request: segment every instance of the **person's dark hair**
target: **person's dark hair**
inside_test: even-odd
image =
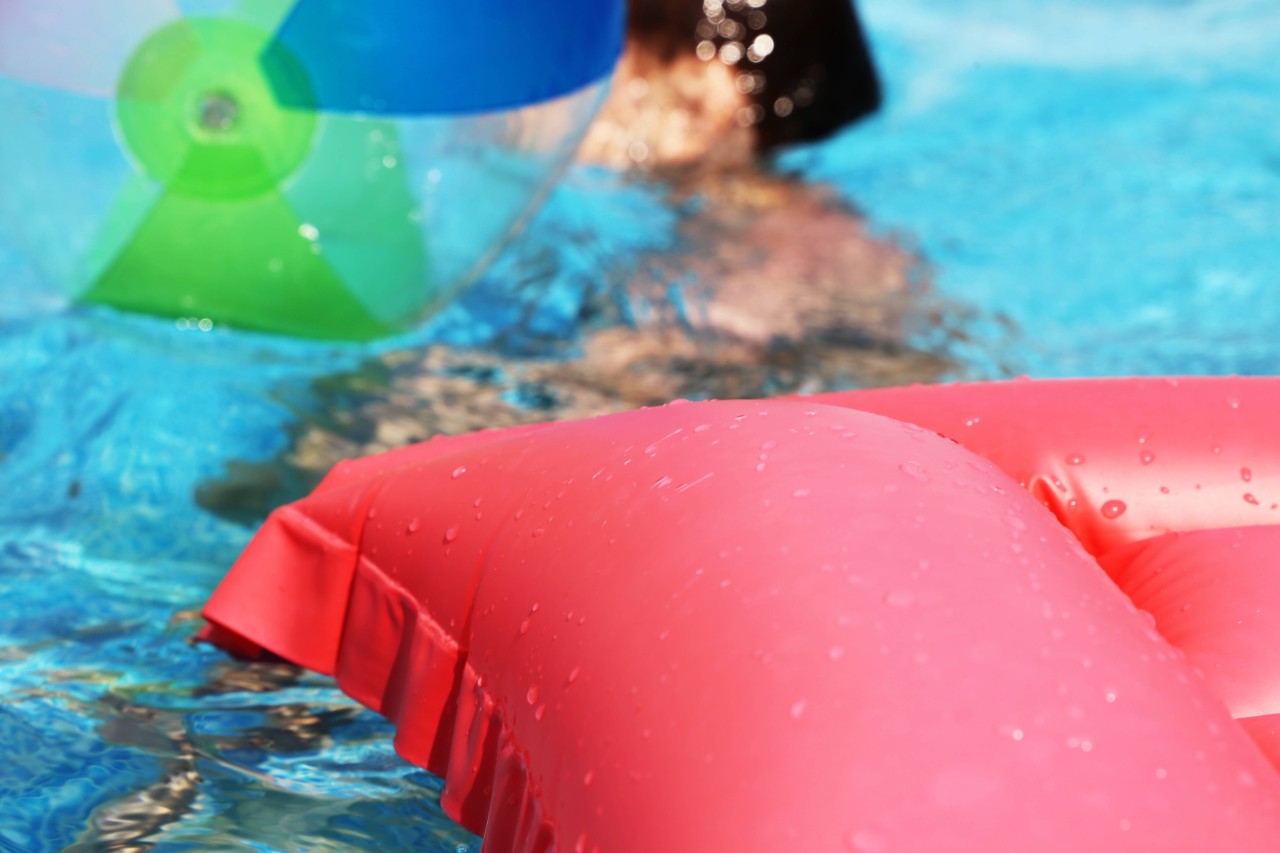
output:
[[[881,90],[871,54],[852,0],[630,0],[629,29],[631,37],[665,60],[690,51],[716,56],[708,61],[723,61],[756,78],[748,93],[755,105],[757,144],[762,150],[786,143],[817,140],[876,110],[881,102]],[[763,56],[747,52],[751,44],[761,36],[768,36],[769,51]]]

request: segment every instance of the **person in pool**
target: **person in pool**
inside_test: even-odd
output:
[[[624,300],[645,309],[626,312],[634,328],[618,326],[591,336],[579,366],[632,406],[683,395],[756,396],[771,392],[921,380],[936,375],[940,361],[903,345],[905,314],[931,301],[923,262],[896,243],[869,235],[864,220],[836,190],[772,170],[771,155],[784,146],[819,141],[879,109],[882,88],[852,0],[630,0],[627,42],[611,91],[580,149],[580,159],[627,171],[669,187],[672,204],[682,210],[681,235],[688,250],[654,259],[657,273],[639,272],[618,286]],[[672,298],[671,281],[693,282]]]
[[[877,109],[881,89],[853,6],[846,0],[631,0],[627,42],[609,95],[580,150],[579,159],[622,171],[659,192],[679,214],[679,248],[626,264],[623,274],[600,271],[606,282],[582,316],[573,359],[434,346],[385,354],[358,372],[317,385],[317,413],[302,416],[287,451],[269,464],[231,462],[225,477],[205,484],[198,495],[201,504],[222,515],[255,524],[272,505],[308,489],[334,462],[446,433],[595,414],[689,397],[739,398],[936,380],[949,366],[944,357],[906,344],[915,319],[930,323],[938,338],[937,320],[957,313],[931,295],[923,260],[897,243],[869,235],[865,221],[836,190],[771,170],[770,154],[783,145],[820,140]]]
[[[852,0],[787,0],[630,0],[626,49],[615,73],[615,85],[581,148],[583,158],[620,167],[663,168],[694,165],[741,166],[784,144],[819,140],[878,109],[882,89]]]

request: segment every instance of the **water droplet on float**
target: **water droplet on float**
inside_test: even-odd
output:
[[[1102,505],[1100,511],[1104,518],[1111,519],[1117,518],[1127,510],[1127,506],[1123,501],[1117,500],[1109,500]]]
[[[566,684],[573,684],[579,676],[581,671],[581,667],[575,667],[568,672],[566,679]]]
[[[1259,505],[1259,501],[1253,494],[1249,493],[1245,493],[1243,496],[1244,501],[1252,505]]]
[[[1243,481],[1247,482],[1251,481],[1252,477],[1252,473],[1250,468],[1246,467],[1242,467],[1240,470],[1240,476]]]
[[[533,685],[528,690],[526,694],[526,702],[531,706],[535,705],[538,701],[539,697],[539,690],[537,685]]]
[[[922,483],[929,482],[929,478],[925,470],[918,462],[912,461],[908,461],[899,465],[899,470],[904,474],[912,479]]]
[[[541,704],[535,709],[534,716],[535,720],[540,722],[545,718],[546,712],[546,704]]]
[[[846,848],[854,853],[886,853],[889,848],[887,839],[878,833],[867,830],[858,830],[849,834],[845,841]]]
[[[453,525],[446,529],[443,535],[442,540],[444,544],[449,544],[455,541],[458,537],[460,531],[458,525]]]
[[[1012,530],[1016,533],[1024,532],[1027,526],[1024,520],[1020,517],[1016,515],[1011,514],[1005,516],[1004,523]]]
[[[411,520],[407,526],[407,534],[415,534],[420,528],[421,524],[419,518],[416,517]]]
[[[1154,453],[1149,450],[1144,450],[1140,455],[1140,460],[1143,465],[1149,465],[1154,461],[1155,457]]]
[[[582,783],[585,787],[589,787],[594,783],[595,774],[593,770],[587,770],[583,776]]]
[[[451,479],[458,479],[465,474],[467,470],[465,466],[460,466],[451,471]]]
[[[885,602],[891,606],[896,607],[907,607],[914,603],[915,597],[911,591],[907,590],[898,590],[888,593],[885,597]]]
[[[1070,749],[1078,749],[1083,752],[1090,752],[1093,746],[1091,740],[1077,736],[1071,736],[1066,739],[1066,746]]]
[[[1085,463],[1085,458],[1083,454],[1077,453],[1069,455],[1066,460],[1068,465],[1079,465]]]
[[[531,627],[531,618],[526,618],[520,623],[518,631],[522,636],[528,633]]]
[[[790,715],[793,720],[798,720],[804,713],[807,707],[807,700],[803,699],[800,699],[793,703],[790,709]]]
[[[588,842],[587,834],[583,833],[576,839],[574,847],[574,853],[586,853]]]

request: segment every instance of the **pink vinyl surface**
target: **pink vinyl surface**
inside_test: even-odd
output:
[[[262,649],[335,676],[352,696],[397,721],[400,753],[446,778],[445,809],[485,837],[486,850],[1271,850],[1280,827],[1280,778],[1263,752],[1274,744],[1272,602],[1280,602],[1274,521],[1280,381],[1223,379],[1050,382],[915,388],[776,401],[685,403],[583,421],[441,439],[338,467],[312,496],[275,512],[207,606],[211,638],[245,652]]]

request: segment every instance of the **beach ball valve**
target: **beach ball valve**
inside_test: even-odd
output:
[[[403,330],[444,303],[489,261],[529,214],[572,155],[598,104],[621,46],[624,0],[453,0],[346,2],[287,0],[0,0],[0,241],[13,246],[70,299],[138,311],[308,337],[365,340]]]

